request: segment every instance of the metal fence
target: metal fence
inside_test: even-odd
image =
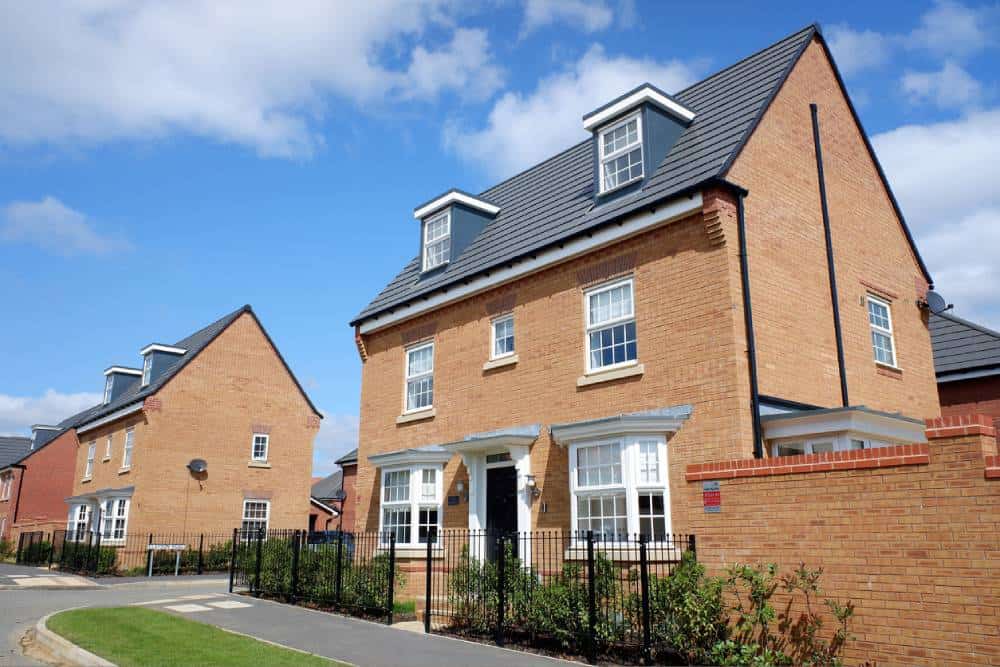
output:
[[[230,574],[230,591],[242,592],[372,618],[381,618],[392,624],[395,590],[402,579],[396,561],[395,538],[387,533],[339,533],[332,542],[310,543],[307,531],[293,530],[234,532],[232,541],[235,545]]]
[[[115,539],[108,539],[100,533],[91,531],[81,534],[64,530],[55,530],[50,533],[38,532],[21,534],[16,562],[31,565],[47,565],[53,569],[90,576],[138,576],[223,573],[228,572],[232,550],[231,536],[227,533],[165,533],[127,534]]]
[[[396,605],[411,605],[427,632],[441,632],[583,655],[593,660],[602,655],[645,661],[670,651],[657,627],[663,627],[667,580],[685,555],[696,558],[694,535],[665,535],[654,541],[639,536],[543,531],[498,535],[483,531],[461,530],[432,531],[425,549],[406,551],[405,570],[401,570],[392,533],[342,533],[331,543],[310,545],[305,531],[274,531],[234,532],[230,590],[385,620],[391,624]]]

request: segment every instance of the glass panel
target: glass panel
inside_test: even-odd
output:
[[[621,444],[616,442],[577,448],[577,484],[581,487],[600,485],[620,484],[622,479],[621,468]]]
[[[384,485],[383,498],[384,502],[405,502],[409,500],[410,470],[403,470],[401,471],[393,471],[385,473],[384,478]]]
[[[421,497],[425,500],[435,500],[437,496],[436,493],[436,470],[430,469],[426,469],[422,471],[422,486]]]
[[[834,448],[833,441],[824,441],[822,442],[815,442],[811,444],[812,454],[832,452]]]
[[[786,443],[777,445],[777,456],[785,456],[800,455],[805,453],[805,448],[804,443]]]
[[[591,350],[591,367],[595,368],[637,360],[636,330],[633,322],[629,322],[612,326],[590,334],[589,338]]]
[[[875,361],[891,365],[893,362],[893,350],[892,339],[887,335],[874,330],[872,332],[872,341]]]
[[[593,530],[602,540],[622,540],[627,539],[627,522],[625,498],[624,491],[618,493],[579,497],[577,505],[578,509],[577,526],[580,531]]]

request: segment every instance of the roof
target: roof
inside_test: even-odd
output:
[[[342,471],[339,470],[327,476],[312,484],[310,495],[315,498],[324,499],[335,497],[337,491],[342,488]]]
[[[341,457],[335,461],[336,464],[343,465],[357,464],[358,460],[358,450],[359,449],[355,448]]]
[[[254,312],[250,305],[245,305],[171,345],[186,350],[184,354],[178,355],[176,361],[165,369],[158,377],[146,386],[136,383],[128,390],[106,405],[99,405],[92,408],[72,425],[80,426],[109,415],[123,408],[143,400],[161,389],[231,324],[243,314],[248,313],[253,317],[311,409],[318,415],[322,416],[303,389]]]
[[[26,437],[14,436],[0,436],[0,468],[6,467],[21,460],[30,449],[31,445],[31,439]]]
[[[803,51],[815,36],[823,44],[817,25],[811,25],[675,94],[673,98],[696,113],[694,121],[684,130],[666,157],[638,192],[595,206],[592,142],[590,138],[482,192],[478,197],[501,207],[498,214],[466,249],[440,272],[422,278],[420,256],[414,257],[352,321],[352,326],[430,294],[581,235],[668,198],[673,198],[724,177]],[[902,216],[869,142],[868,146],[901,222]],[[904,221],[903,227],[925,276],[931,281]]]
[[[937,315],[931,314],[929,322],[936,373],[939,377],[962,373],[982,371],[979,375],[1000,374],[1000,333],[969,321],[949,313],[944,313]]]

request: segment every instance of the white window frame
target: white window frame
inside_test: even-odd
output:
[[[85,479],[91,478],[93,474],[96,455],[96,447],[97,445],[96,440],[92,440],[88,443],[87,450],[87,455],[85,469],[83,477]]]
[[[106,438],[106,445],[105,449],[104,460],[108,460],[112,457],[113,439],[113,435],[109,434]]]
[[[126,428],[121,469],[126,470],[131,468],[134,450],[134,445],[135,431],[134,427]]]
[[[379,529],[383,547],[388,545],[387,529],[385,525],[385,509],[410,510],[410,540],[406,542],[396,540],[396,546],[406,548],[426,548],[426,542],[420,542],[420,510],[434,509],[437,513],[436,531],[440,534],[443,518],[443,464],[414,464],[410,465],[384,467],[381,471],[379,497]],[[387,476],[391,473],[407,471],[409,475],[408,499],[404,501],[386,501],[384,492]],[[434,471],[434,498],[425,498],[423,494],[424,488],[423,476],[425,470]]]
[[[148,386],[151,380],[151,372],[153,359],[151,352],[144,357],[141,381],[141,386],[143,387]]]
[[[626,539],[630,541],[636,538],[640,532],[638,497],[640,493],[662,493],[664,502],[664,539],[669,540],[672,533],[668,456],[665,436],[655,435],[629,435],[569,443],[569,464],[572,532],[581,540],[584,536],[579,527],[578,497],[624,492],[626,505]],[[578,451],[582,448],[618,442],[620,447],[622,478],[621,484],[608,484],[588,486],[580,486],[578,478]],[[640,482],[640,446],[641,442],[657,442],[657,463],[659,481]],[[614,544],[613,540],[601,540],[598,544]],[[650,536],[649,543],[659,543]]]
[[[10,471],[0,474],[0,500],[9,500],[11,496],[12,490],[13,472]]]
[[[516,331],[513,313],[508,313],[491,319],[490,332],[490,359],[493,360],[505,358],[512,356],[516,353]],[[498,354],[497,351],[497,326],[510,321],[511,327],[512,350]]]
[[[406,347],[404,351],[404,363],[403,414],[407,414],[431,410],[434,405],[434,387],[435,345],[434,341],[426,341]],[[411,408],[409,404],[409,386],[411,382],[421,381],[429,377],[431,381],[431,397],[429,405]],[[410,354],[429,347],[431,351],[431,366],[429,371],[422,372],[410,375]]]
[[[638,331],[636,323],[636,298],[634,277],[630,276],[623,279],[619,279],[590,288],[584,291],[585,359],[586,374],[597,373],[637,365],[639,361],[638,352]],[[598,331],[620,325],[627,325],[629,322],[636,326],[636,359],[594,367],[592,364],[591,334]],[[596,324],[591,324],[591,297],[600,293],[612,290],[628,284],[631,295],[630,301],[631,311],[626,315]]]
[[[451,252],[451,232],[452,222],[450,209],[427,218],[423,225],[422,234],[422,270],[427,271],[449,264]],[[428,251],[430,247],[446,242],[448,243],[448,250],[444,254],[444,258],[433,264],[428,264]],[[446,230],[445,234],[432,240],[428,240],[428,232],[432,223],[436,223],[442,220],[446,221]]]
[[[127,529],[130,506],[130,499],[126,497],[113,497],[105,499],[101,504],[102,512],[101,538],[102,543],[113,544],[124,544],[127,538]],[[118,531],[119,521],[121,526],[121,537],[113,537]],[[119,513],[119,507],[124,507],[124,511]],[[107,506],[111,503],[111,512],[109,512]]]
[[[79,542],[87,539],[88,533],[92,532],[93,513],[93,509],[88,503],[79,503],[71,505],[67,525],[67,540],[74,542]]]
[[[897,352],[893,329],[894,328],[891,307],[891,303],[887,300],[869,293],[866,297],[865,305],[866,309],[865,315],[868,321],[871,332],[880,334],[888,337],[891,348],[892,363],[879,360],[877,356],[874,340],[871,341],[873,358],[877,364],[894,368],[898,368],[897,359]],[[886,309],[886,318],[889,324],[888,329],[876,324],[871,321],[870,307],[869,303],[875,303],[882,306]]]
[[[865,436],[852,433],[843,433],[829,434],[804,437],[779,438],[771,441],[771,457],[778,457],[800,455],[808,455],[827,452],[816,452],[813,446],[832,443],[832,452],[848,451],[860,449],[853,443],[861,442],[861,449],[870,449],[890,446],[895,443],[883,441],[874,440]],[[781,446],[797,445],[802,446],[803,450],[802,454],[794,454],[780,455],[779,451]]]
[[[269,454],[269,434],[263,433],[253,433],[251,441],[251,461],[260,462],[267,462]],[[257,438],[264,438],[264,448],[263,455],[259,457],[256,453],[257,445]]]
[[[606,194],[627,186],[643,179],[645,175],[642,113],[638,112],[600,129],[598,133],[598,148],[599,154],[598,165],[600,194]],[[640,152],[639,161],[641,170],[639,175],[631,178],[612,187],[607,187],[605,179],[605,165],[610,162],[634,150],[637,145]],[[605,135],[635,120],[637,127],[637,142],[625,146],[610,153],[605,153],[605,144],[604,139]]]
[[[240,528],[246,539],[251,539],[245,525],[248,521],[256,523],[263,521],[265,535],[269,529],[270,511],[270,499],[245,498],[242,505],[241,521]],[[257,517],[247,518],[247,508],[250,503],[258,503],[263,504],[265,510],[263,519]]]
[[[113,388],[114,374],[110,374],[106,377],[106,381],[103,398],[103,404],[106,405],[110,403]]]

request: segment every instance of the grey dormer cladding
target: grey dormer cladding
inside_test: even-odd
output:
[[[450,253],[445,263],[425,271],[421,271],[421,280],[444,271],[453,259],[460,256],[464,251],[496,216],[497,207],[475,196],[456,189],[452,189],[415,209],[414,214],[420,221],[420,229],[418,255],[422,269],[426,224],[447,211],[450,215]]]
[[[168,351],[162,348],[173,347],[157,344],[153,344],[143,349],[150,349],[144,355],[144,364],[147,357],[151,359],[151,366],[149,384],[151,385],[172,367],[179,362],[184,355],[183,353]]]
[[[594,168],[592,186],[596,203],[601,204],[640,191],[662,163],[684,131],[690,124],[693,116],[676,114],[647,99],[640,99],[633,104],[624,107],[592,128],[593,162]],[[600,138],[604,131],[634,116],[640,117],[640,140],[643,158],[643,177],[632,183],[605,193],[601,192],[601,152]],[[649,83],[645,83],[584,116],[584,125],[588,126],[588,119],[632,97],[647,91],[670,100],[679,107],[683,106]]]
[[[640,190],[595,203],[594,150],[592,137],[482,192],[478,197],[499,206],[500,212],[460,254],[453,252],[446,267],[422,278],[420,254],[411,260],[349,324],[379,327],[384,316],[490,272],[594,232],[604,226],[686,195],[724,177],[805,48],[815,39],[826,49],[817,26],[811,25],[673,95],[674,99],[697,115],[681,133],[661,163],[652,168]],[[931,281],[880,168],[879,173],[926,280]]]
[[[110,378],[112,383],[110,399],[109,403],[114,401],[122,395],[130,390],[139,383],[141,376],[141,370],[118,366],[113,366],[105,371],[105,379]]]

